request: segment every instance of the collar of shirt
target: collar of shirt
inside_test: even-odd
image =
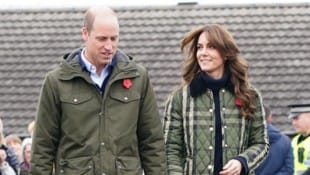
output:
[[[90,74],[90,77],[95,84],[99,87],[102,88],[103,83],[104,81],[108,76],[111,72],[111,71],[114,66],[116,61],[113,61],[116,59],[112,58],[112,61],[107,64],[102,71],[100,75],[97,75],[96,71],[96,67],[88,61],[84,54],[85,52],[85,48],[81,51],[80,56],[80,64],[82,68],[83,69],[87,70]]]

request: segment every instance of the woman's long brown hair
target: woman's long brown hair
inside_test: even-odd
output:
[[[256,108],[256,92],[252,87],[249,80],[248,71],[248,64],[246,60],[240,57],[240,52],[238,47],[232,36],[225,28],[220,25],[216,24],[208,24],[201,27],[195,29],[186,34],[186,35],[181,42],[181,51],[187,56],[183,63],[183,79],[185,84],[189,84],[193,79],[200,71],[200,68],[196,58],[198,38],[203,32],[207,33],[209,44],[213,46],[218,50],[221,55],[225,60],[225,69],[229,71],[231,75],[231,81],[234,86],[234,91],[236,98],[240,100],[242,104],[241,107],[241,114],[246,117],[250,118],[254,117],[254,111]]]

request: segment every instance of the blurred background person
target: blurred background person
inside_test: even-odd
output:
[[[28,138],[27,138],[23,141],[22,146],[22,155],[23,161],[20,165],[20,170],[19,175],[29,175],[30,162],[31,158],[31,153],[32,139]]]
[[[5,140],[3,132],[3,123],[1,118],[0,121],[0,149],[4,150],[6,154],[4,157],[6,158],[4,159],[13,169],[16,172],[16,174],[19,166],[19,164],[16,157],[14,153],[9,147],[5,145]]]
[[[0,149],[0,174],[3,175],[16,175],[16,173],[6,160],[7,157],[6,150],[5,150],[1,148]]]
[[[32,138],[33,133],[35,124],[35,120],[31,121],[28,125],[27,130],[29,134],[30,137]]]
[[[292,124],[297,134],[293,139],[292,142],[294,158],[294,175],[310,175],[310,136],[309,138],[310,132],[310,104],[295,104],[293,105],[289,105],[290,109],[289,119],[293,120],[292,121]]]
[[[269,107],[265,105],[264,104],[265,115],[267,123],[267,128],[270,146],[268,155],[264,162],[255,170],[255,174],[258,175],[292,175],[294,170],[294,163],[293,152],[290,138],[285,135],[275,128],[272,124],[272,113]]]
[[[23,162],[22,161],[22,141],[20,137],[18,135],[14,134],[11,134],[5,137],[5,142],[8,147],[13,151],[19,163]]]

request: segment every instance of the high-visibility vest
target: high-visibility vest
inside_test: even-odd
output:
[[[298,139],[301,135],[299,134],[295,136],[292,141],[293,150],[294,160],[294,175],[300,175],[304,172],[309,168],[310,168],[309,162],[310,154],[310,137],[307,137],[305,140],[301,141],[298,145]],[[303,162],[300,162],[301,161]]]

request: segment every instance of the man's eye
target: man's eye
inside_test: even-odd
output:
[[[99,41],[105,41],[107,39],[103,37],[100,37],[96,39]]]

